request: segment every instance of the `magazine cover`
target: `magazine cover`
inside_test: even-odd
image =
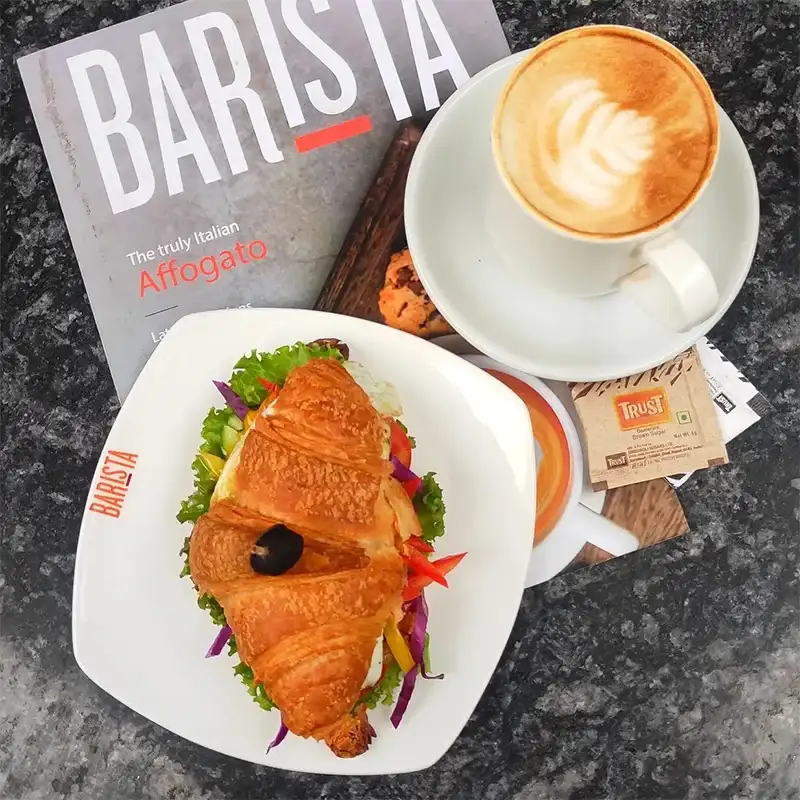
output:
[[[175,320],[193,311],[242,306],[312,306],[399,121],[415,117],[425,118],[472,75],[510,51],[490,0],[472,0],[466,15],[461,0],[311,0],[302,3],[273,0],[192,0],[25,56],[18,62],[117,390],[122,400],[154,348]]]

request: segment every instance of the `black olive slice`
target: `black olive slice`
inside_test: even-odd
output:
[[[282,574],[292,568],[299,560],[302,554],[304,546],[303,537],[282,524],[277,524],[262,534],[254,545],[250,558],[250,563],[253,570],[259,574],[276,576]]]

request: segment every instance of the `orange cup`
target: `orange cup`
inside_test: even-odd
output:
[[[526,403],[530,416],[537,449],[537,501],[534,543],[539,545],[553,529],[565,511],[569,499],[572,476],[572,469],[568,439],[560,421],[552,408],[540,394],[529,384],[505,372],[488,368],[487,372],[510,388]]]

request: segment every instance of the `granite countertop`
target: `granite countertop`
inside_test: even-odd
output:
[[[693,531],[679,539],[600,566],[567,573],[525,594],[520,615],[499,668],[460,738],[439,764],[425,773],[394,778],[347,779],[292,775],[257,767],[205,751],[148,722],[113,700],[84,676],[74,662],[70,639],[71,586],[78,527],[90,476],[118,405],[44,157],[13,58],[164,5],[142,0],[3,0],[3,70],[0,79],[0,165],[2,169],[2,304],[3,500],[0,569],[0,798],[227,800],[246,798],[484,798],[488,800],[800,799],[800,396],[800,265],[798,261],[798,5],[796,1],[498,0],[498,9],[513,49],[524,48],[568,26],[606,21],[637,25],[668,37],[696,60],[739,129],[754,161],[763,205],[756,261],[742,293],[711,336],[774,405],[774,413],[730,445],[731,464],[695,476],[680,493]]]

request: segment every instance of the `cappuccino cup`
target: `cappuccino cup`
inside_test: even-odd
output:
[[[532,50],[511,75],[497,103],[492,126],[493,158],[501,179],[498,193],[506,196],[496,204],[490,229],[506,260],[557,290],[588,298],[616,290],[623,291],[663,325],[684,332],[710,317],[721,301],[714,276],[700,255],[679,235],[676,226],[698,201],[713,174],[720,146],[716,101],[703,75],[685,54],[656,35],[625,26],[599,25],[572,29],[550,38]],[[542,236],[542,226],[556,236]]]

